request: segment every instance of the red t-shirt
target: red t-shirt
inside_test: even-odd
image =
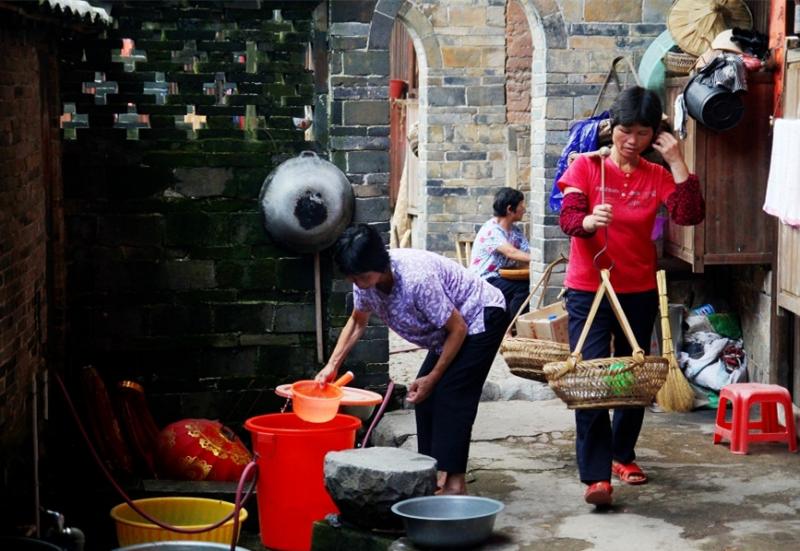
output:
[[[671,173],[661,166],[641,158],[637,167],[629,174],[624,173],[608,156],[605,161],[605,202],[612,205],[613,220],[608,227],[608,247],[605,254],[598,258],[598,264],[601,268],[609,266],[611,259],[615,263],[610,275],[613,288],[619,293],[641,292],[655,289],[656,251],[650,237],[656,215],[659,207],[675,189],[676,185]],[[593,263],[594,256],[605,245],[605,230],[601,228],[588,238],[572,237],[570,245],[570,255],[565,284],[568,288],[585,291],[596,291],[600,281],[600,273]],[[573,187],[582,191],[588,197],[590,213],[596,204],[602,203],[601,194],[600,159],[595,157],[579,156],[566,171],[558,182],[560,188]]]

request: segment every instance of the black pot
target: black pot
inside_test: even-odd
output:
[[[342,232],[350,223],[353,214],[355,200],[351,184],[342,171],[328,161],[320,158],[312,151],[304,151],[299,156],[283,162],[270,173],[265,180],[260,193],[259,200],[267,232],[274,241],[294,252],[309,253],[317,252],[333,244]]]
[[[744,106],[740,97],[740,93],[734,93],[721,86],[711,87],[694,78],[689,82],[684,91],[684,99],[688,114],[700,123],[713,130],[720,131],[728,130],[736,126],[740,121],[744,113]]]

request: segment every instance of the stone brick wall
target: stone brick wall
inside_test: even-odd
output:
[[[386,100],[390,30],[396,19],[404,23],[414,41],[420,68],[420,155],[423,185],[413,239],[417,246],[453,256],[453,234],[470,233],[491,214],[491,198],[497,187],[516,182],[529,189],[530,233],[534,249],[533,274],[540,273],[548,261],[567,249],[567,242],[547,204],[556,163],[567,137],[570,122],[588,116],[613,58],[626,53],[637,63],[646,46],[665,28],[664,21],[671,2],[667,0],[641,0],[633,3],[610,0],[565,1],[514,0],[509,8],[507,0],[374,0],[357,4],[334,0],[330,1],[331,24],[331,135],[338,135],[334,157],[350,175],[363,199],[357,213],[361,220],[384,224],[388,219],[388,202],[380,186],[386,181],[386,150],[376,133],[384,133],[388,118],[384,111],[368,125],[345,119],[346,112],[357,112],[357,107],[343,108],[348,101],[369,107]],[[530,76],[514,73],[507,88],[507,64],[518,62],[506,56],[507,23],[512,37],[523,34],[523,18],[531,34],[533,62]],[[515,83],[529,78],[530,117],[524,121],[516,108],[524,87]],[[528,144],[506,127],[512,122],[531,125]],[[519,182],[526,161],[530,168],[527,187]],[[526,160],[520,146],[531,152]]]
[[[506,100],[507,122],[513,124],[530,125],[531,69],[533,51],[531,33],[525,13],[517,0],[508,0],[506,14]]]
[[[267,237],[257,199],[263,180],[276,165],[304,149],[314,149],[291,121],[314,102],[314,75],[305,69],[306,47],[312,40],[314,2],[194,2],[175,4],[114,3],[115,28],[102,40],[66,43],[63,100],[75,114],[65,131],[64,177],[69,235],[69,359],[73,368],[93,363],[111,383],[125,376],[142,380],[159,421],[195,416],[217,418],[235,425],[252,414],[276,409],[278,402],[272,391],[275,385],[311,375],[319,368],[315,358],[313,257],[286,251]],[[324,288],[330,285],[330,261],[322,255]]]
[[[60,242],[58,219],[59,215],[58,158],[60,154],[55,104],[58,91],[57,52],[51,30],[0,9],[0,47],[4,53],[0,61],[0,477],[0,492],[18,492],[24,488],[23,495],[29,495],[31,435],[32,431],[32,380],[35,375],[42,384],[44,369],[59,356],[47,347],[59,339],[60,327],[56,329],[63,279],[57,275],[58,262],[51,257]],[[45,391],[40,387],[40,415]]]

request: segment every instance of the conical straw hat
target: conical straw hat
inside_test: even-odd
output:
[[[698,56],[708,49],[716,36],[721,32],[729,28],[738,27],[749,30],[752,26],[752,15],[748,7],[743,0],[676,0],[670,10],[667,20],[667,25],[671,35],[677,44],[684,52]]]

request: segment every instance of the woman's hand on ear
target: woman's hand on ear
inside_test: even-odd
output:
[[[686,180],[690,174],[683,157],[678,141],[671,133],[662,131],[656,138],[653,143],[653,147],[670,167],[673,177],[676,182],[682,182]]]

